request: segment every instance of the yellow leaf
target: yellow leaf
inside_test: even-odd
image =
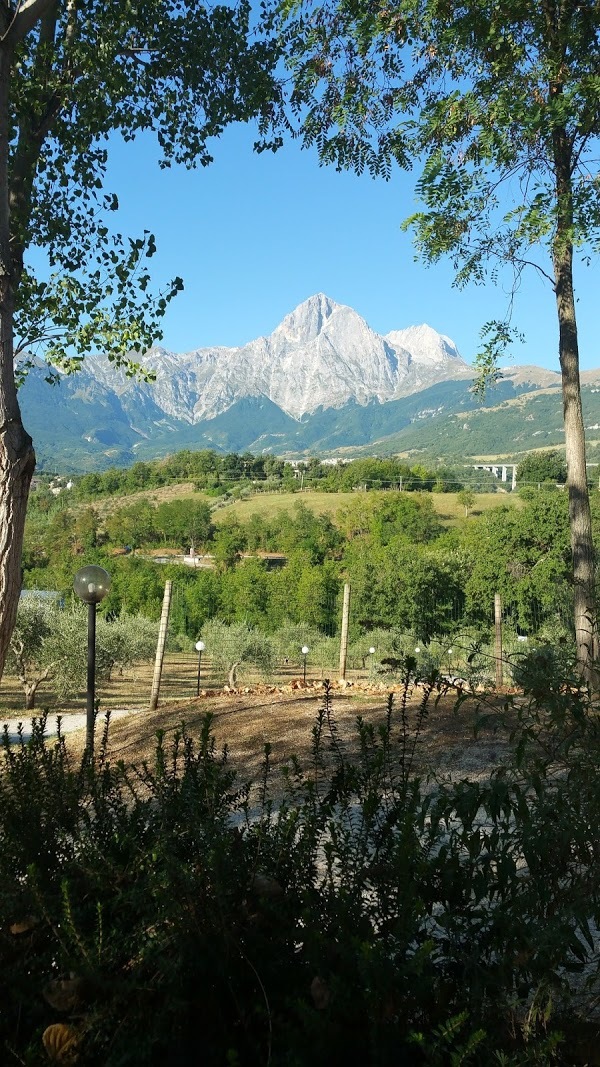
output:
[[[41,1037],[46,1052],[50,1060],[55,1063],[66,1065],[75,1063],[77,1058],[79,1036],[74,1027],[61,1023],[48,1026]]]
[[[27,916],[22,920],[14,923],[10,925],[9,930],[10,933],[15,936],[30,932],[40,922],[35,916]]]

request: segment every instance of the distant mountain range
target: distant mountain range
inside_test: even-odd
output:
[[[428,455],[465,456],[518,453],[545,444],[561,444],[562,427],[559,374],[533,367],[512,367],[482,406],[470,391],[473,372],[451,340],[424,324],[378,336],[356,311],[318,293],[297,307],[268,337],[261,337],[240,348],[212,347],[177,355],[159,347],[151,349],[140,362],[155,374],[154,383],[143,383],[115,370],[104,356],[88,356],[81,371],[52,388],[44,380],[44,365],[33,368],[21,392],[24,417],[42,464],[65,472],[97,469],[160,456],[183,448],[321,455],[350,448],[376,452],[425,451]],[[600,371],[583,375],[587,422],[600,424]]]

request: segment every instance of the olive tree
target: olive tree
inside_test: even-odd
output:
[[[210,660],[213,673],[220,678],[227,677],[229,686],[235,686],[240,668],[251,665],[259,670],[264,676],[268,676],[274,668],[276,646],[273,638],[245,623],[226,624],[213,618],[205,624],[202,634],[206,647],[206,654]]]
[[[76,605],[64,610],[57,601],[34,596],[20,600],[6,664],[16,674],[24,691],[26,710],[34,710],[38,688],[42,682],[49,681],[57,697],[63,699],[85,689],[87,664],[87,614],[82,606]],[[139,663],[151,661],[155,653],[158,624],[140,615],[123,615],[110,621],[102,615],[98,617],[96,635],[96,674],[99,682],[108,682],[114,668],[122,671]]]
[[[34,597],[29,597],[20,602],[15,625],[12,634],[7,657],[7,665],[9,670],[16,675],[24,691],[26,709],[30,710],[34,708],[37,691],[42,682],[50,677],[54,665],[49,650],[51,636],[60,614],[57,604],[50,600]]]

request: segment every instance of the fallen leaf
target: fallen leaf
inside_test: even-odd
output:
[[[48,1026],[41,1037],[46,1053],[52,1062],[66,1065],[75,1063],[77,1058],[79,1038],[78,1032],[72,1026],[62,1023],[58,1023]]]
[[[33,916],[26,916],[23,920],[10,924],[9,931],[12,935],[17,936],[30,932],[39,922],[39,919]]]

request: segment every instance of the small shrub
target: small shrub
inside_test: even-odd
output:
[[[524,653],[514,655],[511,667],[512,677],[516,685],[526,692],[541,698],[550,691],[553,684],[570,687],[577,684],[575,650],[561,645],[538,643],[535,647]]]

